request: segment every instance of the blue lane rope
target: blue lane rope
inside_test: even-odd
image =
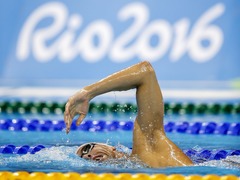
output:
[[[183,151],[188,157],[193,158],[195,157],[206,160],[217,160],[224,159],[228,156],[240,155],[240,150],[228,150],[230,151],[224,150],[214,150],[202,149],[198,151],[197,151],[193,149],[188,149]]]
[[[17,146],[10,144],[8,145],[0,146],[0,153],[5,154],[28,154],[26,153],[34,154],[39,151],[45,148],[46,147],[42,145],[32,146],[33,147],[26,145],[21,146]]]
[[[240,123],[235,123],[223,122],[219,123],[215,122],[165,122],[164,127],[166,132],[176,132],[180,133],[199,134],[214,134],[227,135],[231,135],[240,136]],[[0,130],[21,131],[61,131],[65,128],[65,124],[63,120],[54,121],[52,120],[43,120],[33,119],[29,120],[21,119],[4,119],[0,121]],[[134,125],[133,121],[119,121],[115,120],[111,121],[107,121],[101,120],[97,121],[89,120],[85,120],[80,126],[76,126],[75,122],[72,123],[71,130],[93,131],[97,132],[101,132],[114,131],[119,130],[132,131]]]
[[[193,157],[208,160],[215,160],[224,159],[228,156],[240,155],[240,150],[221,150],[223,149],[218,150],[214,150],[202,149],[198,151],[193,149],[188,149],[183,151],[185,154],[191,158]],[[21,155],[28,154],[26,153],[34,154],[46,148],[44,145],[28,146],[30,145],[16,146],[15,146],[11,144],[8,145],[0,146],[0,153],[3,154],[17,154]]]

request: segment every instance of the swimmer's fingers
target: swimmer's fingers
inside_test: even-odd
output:
[[[69,106],[70,106],[68,102],[65,107],[64,117],[64,121],[66,125],[66,133],[69,133],[72,122],[72,118],[69,112]]]
[[[71,125],[71,119],[70,115],[65,112],[64,115],[64,119],[66,126],[66,133],[69,133]]]
[[[66,133],[69,133],[70,129],[70,123],[69,118],[70,118],[68,113],[65,111],[64,116],[64,120],[66,127]]]
[[[80,114],[76,122],[77,125],[80,125],[83,120],[86,116],[86,114]]]

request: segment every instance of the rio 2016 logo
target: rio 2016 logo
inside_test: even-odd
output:
[[[188,18],[183,18],[172,25],[167,21],[162,19],[149,20],[150,13],[148,8],[145,4],[136,2],[128,4],[119,10],[117,16],[120,22],[133,19],[132,24],[128,27],[119,35],[115,38],[113,26],[107,21],[103,19],[97,19],[86,26],[79,35],[75,32],[81,28],[84,18],[79,14],[69,14],[67,7],[63,4],[59,2],[53,2],[42,5],[33,11],[23,25],[19,35],[16,52],[17,60],[24,61],[28,59],[31,53],[36,60],[40,62],[48,62],[56,58],[63,62],[70,62],[80,55],[83,60],[90,63],[94,63],[102,60],[107,55],[111,61],[119,63],[128,61],[135,57],[142,59],[147,59],[153,62],[159,60],[168,52],[170,61],[175,62],[180,60],[183,55],[188,54],[191,59],[196,62],[201,63],[211,60],[220,50],[223,44],[224,36],[221,28],[211,23],[224,13],[225,8],[223,4],[219,3],[210,8],[203,13],[195,23],[191,23]],[[40,28],[36,26],[45,18],[52,18],[53,22],[46,27]],[[153,36],[158,37],[159,41],[155,46],[151,45],[150,41]],[[99,41],[96,45],[94,42],[94,37],[97,37]],[[202,45],[204,40],[209,41],[207,46]],[[54,41],[50,45],[46,43],[50,40]]]

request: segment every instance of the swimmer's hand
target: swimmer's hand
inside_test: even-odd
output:
[[[68,102],[66,103],[64,115],[64,119],[66,126],[66,133],[69,133],[73,118],[77,115],[79,115],[79,116],[76,122],[77,125],[80,125],[83,120],[86,116],[88,112],[89,106],[89,98],[88,93],[86,90],[82,89],[69,98]]]

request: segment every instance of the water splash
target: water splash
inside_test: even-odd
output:
[[[202,163],[196,164],[196,166],[207,166],[216,167],[230,169],[239,169],[240,167],[240,156],[236,156],[236,155],[234,156],[228,156],[226,159],[216,160],[207,161]]]
[[[195,166],[207,166],[223,168],[228,169],[239,169],[240,167],[240,156],[234,155],[236,156],[228,156],[224,159],[216,160],[210,160],[207,158],[206,160],[205,158],[198,155],[192,155],[191,158],[194,163],[195,161]],[[204,150],[205,149],[201,147],[197,145],[198,146],[193,147],[192,149],[199,152],[200,151]],[[213,149],[212,151],[214,151]]]
[[[43,149],[35,154],[17,155],[19,154],[9,155],[5,155],[1,154],[0,159],[0,170],[23,170],[32,171],[36,170],[41,171],[49,171],[49,169],[55,171],[66,171],[84,168],[85,167],[94,167],[98,168],[102,167],[107,168],[130,168],[134,169],[135,168],[144,167],[143,165],[137,162],[132,161],[127,158],[115,159],[100,163],[94,161],[90,161],[80,158],[75,154],[77,146],[70,147],[66,146],[60,146],[56,147],[52,147]],[[117,145],[118,150],[121,148],[124,153],[128,154],[130,150],[122,145]]]
[[[130,156],[132,151],[127,147],[119,143],[115,146],[115,147],[117,151],[122,152],[128,155],[129,156]]]
[[[127,158],[131,153],[131,149],[122,145],[118,143],[115,147],[119,151],[123,152],[128,155],[124,157],[119,159],[112,159],[101,163],[93,161],[89,161],[78,157],[75,153],[77,149],[77,146],[71,146],[73,147],[65,146],[57,146],[43,149],[35,154],[30,154],[22,155],[14,154],[8,155],[4,154],[0,154],[0,170],[6,170],[15,171],[24,170],[30,172],[36,171],[49,172],[57,171],[64,172],[74,171],[79,172],[114,172],[120,169],[126,172],[140,171],[144,171],[148,172],[152,170],[136,158]],[[225,159],[219,160],[205,161],[201,163],[195,164],[195,168],[203,168],[207,166],[228,169],[240,169],[240,156],[229,156]],[[182,167],[177,168],[181,171],[182,170],[185,172],[187,170]],[[171,170],[171,168],[165,168],[165,170]],[[162,169],[154,169],[159,171]]]

